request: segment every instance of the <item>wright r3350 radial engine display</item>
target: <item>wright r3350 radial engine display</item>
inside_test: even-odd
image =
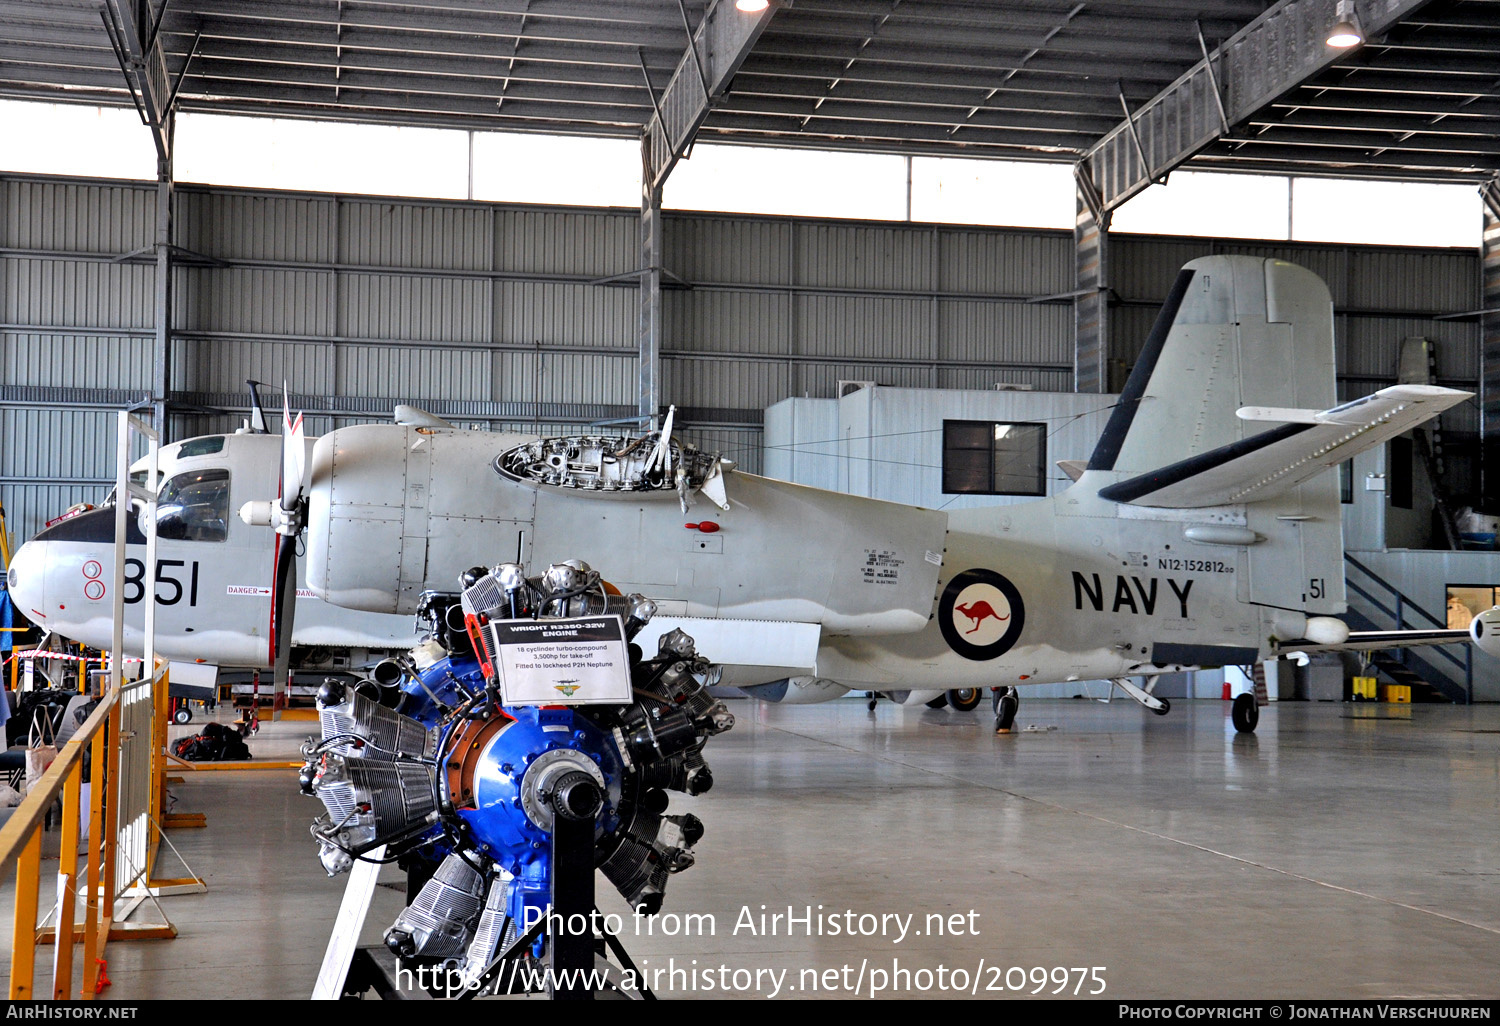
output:
[[[628,642],[656,610],[643,595],[608,595],[597,571],[571,560],[530,579],[518,563],[474,568],[462,575],[463,593],[427,593],[420,604],[429,637],[404,657],[377,666],[375,679],[352,688],[330,681],[318,695],[322,736],[305,744],[301,788],[327,806],[311,829],[330,877],[350,869],[355,859],[382,846],[412,872],[433,871],[416,897],[384,934],[388,949],[411,962],[443,965],[473,982],[548,906],[554,868],[548,840],[558,817],[594,823],[595,863],[633,908],[649,915],[660,909],[668,877],[691,866],[704,825],[692,814],[667,815],[669,790],[701,795],[713,785],[701,751],[708,737],[733,727],[734,717],[706,690],[718,673],[680,629],[664,634],[650,659],[629,645],[630,703],[579,705],[517,705],[504,703],[495,631],[502,624],[561,637],[589,619],[612,619]],[[549,680],[542,682],[570,700],[588,700],[577,679]]]

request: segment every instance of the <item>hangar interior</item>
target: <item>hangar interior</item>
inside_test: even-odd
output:
[[[1427,340],[1423,380],[1477,394],[1443,416],[1441,463],[1378,450],[1349,470],[1348,549],[1440,616],[1447,586],[1500,583],[1495,554],[1452,550],[1433,503],[1500,512],[1494,412],[1500,411],[1500,197],[1494,62],[1500,50],[1500,4],[1487,0],[1357,0],[1363,44],[1344,52],[1324,43],[1343,6],[1333,0],[784,1],[747,13],[730,0],[258,0],[0,0],[0,97],[135,109],[158,154],[155,183],[0,172],[0,502],[18,539],[77,502],[97,502],[114,475],[114,411],[146,401],[169,440],[235,430],[249,411],[244,381],[285,382],[312,435],[389,418],[394,403],[414,403],[461,426],[552,435],[603,423],[655,424],[673,404],[678,435],[760,474],[788,464],[769,437],[789,401],[847,402],[858,389],[1118,394],[1184,261],[1214,253],[1275,257],[1311,267],[1333,291],[1340,400],[1404,380],[1403,343]],[[711,822],[720,798],[740,811],[727,830],[738,876],[755,873],[780,791],[801,796],[773,851],[783,865],[810,857],[791,835],[841,823],[797,893],[864,908],[895,892],[906,902],[983,908],[1018,960],[1029,957],[1023,936],[1050,930],[1058,956],[1085,957],[1100,906],[1162,953],[1213,950],[1213,966],[1165,981],[1136,964],[1120,985],[1130,995],[1254,996],[1273,978],[1297,995],[1488,994],[1500,932],[1493,847],[1475,825],[1497,801],[1492,707],[1356,716],[1313,705],[1287,713],[1258,739],[1233,738],[1217,705],[1137,724],[1134,710],[1059,705],[1037,714],[1064,728],[999,752],[986,731],[939,711],[864,710],[760,709],[724,739],[727,792],[693,802]],[[640,139],[643,186],[639,208],[581,208],[230,187],[176,181],[173,125],[179,112]],[[1072,231],[662,210],[663,185],[697,142],[1072,164],[1077,220]],[[1471,184],[1483,197],[1482,245],[1463,249],[1133,235],[1109,230],[1116,209],[1177,170]],[[301,812],[233,780],[194,781],[189,790],[272,840],[247,861],[257,886],[305,875]],[[201,943],[201,960],[129,947],[130,996],[196,995],[198,970],[235,964],[221,933],[243,911],[217,897],[175,915]],[[261,955],[299,982],[320,944],[286,940],[284,901],[267,899]],[[184,847],[228,885],[248,856],[226,837],[200,835]],[[727,917],[765,894],[726,890],[707,865],[682,890]],[[847,961],[862,949],[810,944],[754,954],[792,967]],[[1364,480],[1391,475],[1402,458],[1419,502],[1398,514]],[[1477,654],[1466,700],[1500,700],[1495,662]],[[941,834],[931,863],[896,856],[873,838],[902,836],[913,851]],[[334,885],[317,880],[284,891],[325,901]],[[1060,924],[1048,912],[1075,899],[1090,913]],[[1133,950],[1116,944],[1092,956],[1129,965]],[[1342,953],[1365,942],[1370,974]],[[1315,851],[1320,830],[1336,832],[1341,844]],[[1249,946],[1258,964],[1224,973]],[[685,950],[653,939],[648,954]]]

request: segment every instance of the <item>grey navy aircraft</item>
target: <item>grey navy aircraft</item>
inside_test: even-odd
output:
[[[279,645],[288,658],[293,647],[299,650],[298,668],[310,671],[335,669],[332,652],[356,666],[373,661],[388,651],[409,648],[416,640],[412,618],[352,610],[306,601],[289,639],[274,630],[277,547],[271,535],[240,523],[233,513],[237,505],[275,489],[282,458],[282,439],[261,429],[234,434],[205,436],[163,446],[158,457],[160,478],[156,522],[158,557],[154,586],[157,654],[174,662],[266,670],[276,665]],[[41,628],[102,651],[111,645],[115,518],[113,492],[98,508],[80,506],[59,518],[17,550],[10,564],[8,582],[17,608]],[[143,514],[129,518],[124,580],[125,648],[133,655],[142,651],[142,601],[147,591]],[[131,466],[131,480],[142,485],[148,472],[144,458]],[[300,580],[296,588],[305,600],[317,598]]]
[[[241,517],[306,542],[306,587],[323,606],[411,616],[425,591],[457,591],[459,573],[476,563],[586,560],[623,591],[641,591],[660,604],[653,627],[684,626],[725,668],[724,681],[770,702],[815,703],[861,689],[917,702],[957,689],[1002,688],[996,726],[1008,726],[1017,709],[1016,687],[1107,678],[1155,712],[1168,705],[1130,680],[1199,667],[1246,664],[1289,651],[1448,643],[1471,637],[1462,631],[1352,633],[1338,615],[1346,611],[1336,465],[1429,419],[1470,394],[1434,386],[1398,385],[1349,403],[1336,402],[1332,301],[1324,282],[1297,264],[1253,257],[1217,256],[1192,261],[1180,273],[1091,457],[1064,492],[1029,504],[939,512],[815,489],[738,472],[731,462],[672,439],[670,427],[641,437],[583,434],[558,438],[457,430],[439,420],[345,427],[319,438],[309,450],[293,435],[281,500],[247,505]],[[26,569],[41,578],[43,562],[18,556],[17,604],[54,603],[64,592],[29,592]],[[1474,643],[1499,654],[1500,608],[1475,618]],[[1252,695],[1234,706],[1235,726],[1251,731],[1257,715]],[[297,579],[294,555],[280,561],[272,584]]]

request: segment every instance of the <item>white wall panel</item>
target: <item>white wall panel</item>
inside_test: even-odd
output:
[[[493,213],[488,209],[474,206],[388,201],[341,200],[337,211],[340,233],[339,261],[344,264],[441,269],[489,270],[493,255]]]
[[[486,282],[467,279],[356,273],[342,275],[339,286],[341,335],[367,338],[478,342],[488,337],[490,321],[490,285]]]
[[[268,407],[280,405],[279,392],[284,380],[294,394],[336,395],[332,374],[332,345],[186,337],[174,344],[174,380],[176,388],[181,391],[231,393],[244,397],[244,404],[248,405],[247,379],[265,382],[277,391],[263,393],[262,400]]]
[[[113,476],[116,420],[113,412],[99,410],[15,408],[0,408],[0,477],[48,479],[103,479]]]
[[[701,290],[669,291],[663,294],[663,348],[715,352],[754,353],[785,353],[796,351],[797,341],[790,337],[792,298],[787,293]]]
[[[156,268],[144,264],[20,257],[5,257],[0,263],[4,286],[4,318],[7,323],[46,326],[70,326],[100,328],[150,327],[153,323],[152,300]]]
[[[788,220],[668,214],[664,220],[665,269],[690,282],[768,285],[790,285],[796,281],[798,266],[792,241],[797,230],[796,224]]]
[[[936,285],[933,273],[935,260],[933,228],[887,227],[811,222],[796,227],[796,282],[804,285],[889,291],[932,290]]]
[[[0,381],[7,385],[130,389],[150,389],[152,341],[143,336],[51,334],[0,332]]]
[[[939,358],[949,360],[1073,364],[1072,332],[1072,306],[1057,304],[1000,303],[950,300],[940,304]]]
[[[335,259],[334,221],[336,198],[325,196],[294,196],[184,187],[176,191],[175,228],[179,246],[221,260],[286,261],[328,263]]]
[[[331,395],[385,397],[419,404],[423,399],[484,400],[489,399],[489,355],[479,350],[424,349],[410,346],[368,346],[346,345],[337,349],[338,375]]]
[[[640,268],[638,217],[634,213],[618,211],[556,210],[503,208],[496,208],[495,269],[510,272],[562,275],[580,275],[591,278],[622,274]]]
[[[0,244],[7,248],[52,251],[68,251],[115,256],[129,253],[151,244],[154,240],[155,190],[149,186],[102,183],[63,182],[21,178],[0,178],[3,209],[0,213]]]
[[[1071,237],[1064,233],[945,228],[940,233],[941,290],[945,292],[964,292],[997,295],[1045,296],[1070,292],[1074,286],[1073,248]]]
[[[533,344],[537,343],[637,347],[636,292],[632,289],[570,284],[504,281],[496,284],[493,340],[506,343]]]
[[[671,396],[671,401],[680,406],[760,410],[785,397],[790,387],[790,368],[785,362],[750,362],[682,358],[663,360],[664,394]]]
[[[831,295],[798,295],[795,305],[798,352],[852,358],[867,356],[932,359],[935,355],[935,345],[932,300],[923,299],[867,297]]]
[[[177,330],[284,335],[332,335],[334,324],[331,296],[333,274],[326,271],[297,271],[247,267],[224,268],[206,267],[179,267],[175,293],[176,325]],[[152,324],[148,308],[146,325]]]

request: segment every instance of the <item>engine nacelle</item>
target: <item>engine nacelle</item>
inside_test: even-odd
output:
[[[1500,657],[1500,607],[1494,607],[1475,616],[1470,625],[1469,632],[1474,645],[1487,655]]]

